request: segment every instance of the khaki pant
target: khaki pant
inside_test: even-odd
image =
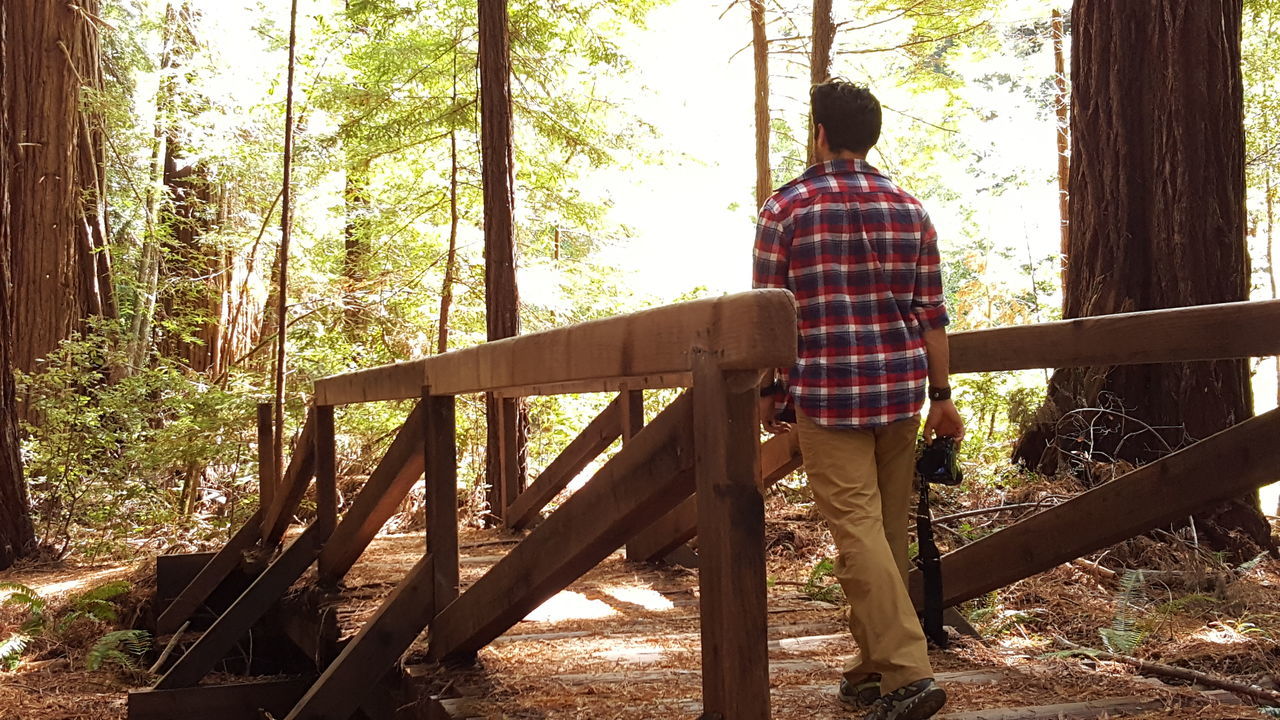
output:
[[[845,677],[856,684],[872,673],[881,673],[883,694],[932,675],[925,637],[904,584],[909,568],[907,530],[913,483],[914,450],[920,421],[918,416],[886,426],[868,429],[825,428],[798,412],[799,441],[811,491],[839,549],[834,570],[850,605],[849,626],[861,652],[845,669]]]

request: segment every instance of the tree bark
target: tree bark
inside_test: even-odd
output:
[[[1070,100],[1065,63],[1064,48],[1065,35],[1063,18],[1060,10],[1054,9],[1052,13],[1051,28],[1055,70],[1055,114],[1057,122],[1056,142],[1059,192],[1059,201],[1061,246],[1060,255],[1061,280],[1063,288],[1067,287],[1067,276],[1069,253],[1069,145],[1070,141],[1069,112]],[[1066,296],[1064,291],[1064,306]]]
[[[449,190],[450,212],[450,229],[441,296],[438,328],[437,353],[448,352],[450,325],[450,316],[453,297],[457,248],[457,236],[460,217],[458,203],[458,178],[457,131],[450,131],[450,186]]]
[[[1107,0],[1077,0],[1072,13],[1072,65],[1070,257],[1064,316],[1071,318],[1248,299],[1249,273],[1245,239],[1243,98],[1240,59],[1242,0],[1144,0],[1120,3]],[[1214,362],[1058,370],[1051,379],[1047,403],[1014,452],[1018,460],[1052,473],[1065,460],[1080,473],[1094,460],[1146,462],[1252,416],[1250,376],[1245,361]],[[1271,547],[1269,529],[1253,496],[1197,520],[1201,538],[1218,547],[1235,549],[1227,531],[1241,531],[1260,547]]]
[[[14,152],[8,119],[10,115],[10,91],[8,83],[0,84],[0,571],[9,568],[18,559],[30,553],[35,547],[34,531],[19,450],[13,369],[15,344],[13,330],[14,312],[12,274],[10,265],[11,251],[10,216],[10,177]],[[9,78],[8,46],[11,41],[8,32],[8,3],[0,3],[0,78]]]
[[[38,368],[38,362],[74,331],[85,316],[103,311],[113,303],[104,301],[100,267],[88,238],[100,238],[100,219],[92,221],[98,230],[86,229],[85,190],[100,185],[85,173],[99,155],[86,147],[81,87],[98,76],[97,29],[88,15],[97,12],[98,0],[85,0],[75,5],[62,2],[8,2],[8,34],[5,82],[10,98],[10,127],[13,163],[10,190],[10,224],[16,231],[11,239],[13,298],[14,367],[28,373]]]
[[[832,50],[836,33],[832,12],[832,0],[814,0],[812,16],[812,38],[810,70],[811,74],[811,85],[817,85],[829,80],[832,60]],[[816,151],[816,135],[811,114],[807,144],[807,164],[812,165],[817,162]]]
[[[369,241],[366,229],[370,203],[367,189],[369,168],[369,161],[352,158],[348,162],[345,176],[344,195],[346,218],[344,229],[344,251],[342,269],[344,281],[344,296],[343,311],[346,328],[353,338],[364,329],[366,314],[363,299],[364,285],[367,279],[367,257],[369,250]]]
[[[755,85],[756,177],[756,187],[757,209],[763,205],[773,192],[771,170],[770,143],[771,130],[769,104],[768,41],[766,33],[766,23],[763,0],[750,0]]]
[[[487,337],[491,341],[513,336],[520,333],[519,304],[515,268],[513,205],[512,120],[510,86],[511,71],[507,0],[480,0],[478,9],[481,112],[481,143],[486,273],[485,278],[487,323]],[[490,489],[489,498],[491,517],[500,518],[511,498],[503,493],[501,475],[498,400],[489,394],[486,401],[487,419],[486,479]],[[518,432],[517,458],[510,459],[523,469],[524,432]],[[525,413],[517,409],[517,417],[524,421]]]

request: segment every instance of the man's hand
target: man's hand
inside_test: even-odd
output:
[[[963,439],[965,430],[963,420],[954,404],[951,400],[941,400],[939,401],[931,401],[928,414],[923,427],[922,433],[925,441],[930,442],[937,436],[954,437],[957,443]]]
[[[779,434],[788,432],[792,429],[790,424],[777,419],[775,406],[775,400],[774,396],[764,396],[759,399],[758,408],[758,413],[762,427],[768,432],[774,434]]]

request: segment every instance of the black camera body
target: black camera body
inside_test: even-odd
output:
[[[951,486],[961,485],[963,474],[958,461],[958,450],[954,438],[939,436],[927,445],[923,446],[916,464],[917,473],[927,483]]]

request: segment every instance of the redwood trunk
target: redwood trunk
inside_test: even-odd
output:
[[[8,121],[10,111],[8,86],[0,83],[0,570],[8,569],[17,559],[34,550],[35,539],[19,450],[13,374],[14,350],[13,319],[14,300],[10,262],[11,243],[9,189],[13,149]],[[10,41],[7,22],[8,4],[0,3],[0,78],[7,78],[10,68],[6,55]]]
[[[1067,274],[1069,255],[1069,149],[1070,138],[1069,118],[1070,96],[1065,65],[1064,46],[1065,35],[1063,18],[1059,10],[1053,9],[1051,27],[1055,68],[1055,115],[1057,122],[1056,143],[1059,193],[1060,233],[1061,248],[1060,252],[1061,276],[1063,288],[1067,286]]]
[[[81,111],[81,84],[98,77],[96,27],[85,14],[98,12],[98,0],[84,0],[77,4],[61,2],[9,2],[5,81],[9,98],[12,166],[9,225],[16,230],[12,238],[12,254],[14,367],[30,373],[87,315],[113,306],[113,300],[104,301],[100,280],[105,270],[91,250],[102,238],[101,217],[93,219],[93,229],[86,227],[85,191],[100,187],[101,178],[84,177],[81,165],[101,156],[98,149],[82,147],[94,128],[86,129]],[[93,195],[95,208],[102,196]]]
[[[756,199],[757,208],[761,207],[772,193],[770,145],[769,79],[768,64],[768,44],[763,0],[750,0],[753,41],[755,105]]]
[[[1069,318],[1248,299],[1249,268],[1245,240],[1243,110],[1240,58],[1241,0],[1132,0],[1077,0],[1072,13],[1073,151],[1070,173],[1070,271],[1065,289],[1065,315]],[[1118,459],[1142,464],[1252,416],[1250,377],[1245,361],[1059,370],[1054,374],[1040,424],[1025,434],[1015,454],[1022,461],[1050,472],[1064,460],[1086,475],[1090,461]],[[1230,545],[1227,530],[1241,530],[1260,546],[1270,547],[1269,530],[1254,496],[1197,523],[1202,535],[1221,548]]]
[[[832,0],[814,0],[812,18],[812,45],[810,69],[811,73],[811,85],[818,85],[829,79],[832,59],[832,52],[836,31],[832,14]],[[811,119],[807,147],[807,164],[812,165],[817,162],[816,151],[816,133]]]
[[[517,335],[520,331],[515,263],[513,208],[512,117],[510,90],[510,43],[506,0],[479,0],[479,49],[481,112],[481,141],[486,273],[485,278],[488,340],[493,341]],[[489,487],[490,512],[495,517],[502,517],[507,503],[513,500],[512,491],[520,488],[502,487],[501,432],[497,400],[490,394],[487,398],[487,434],[486,477]],[[507,459],[523,469],[524,443],[524,413],[518,409],[519,401],[507,400],[508,411],[517,417],[516,457]],[[523,485],[523,471],[517,473],[517,485]]]

